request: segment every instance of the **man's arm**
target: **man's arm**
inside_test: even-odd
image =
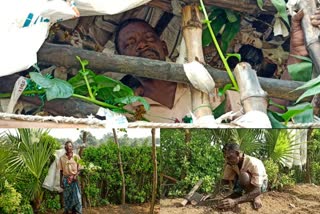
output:
[[[237,198],[235,198],[229,197],[221,201],[221,202],[218,206],[218,208],[222,209],[226,209],[235,207],[236,205],[241,203],[253,201],[255,198],[261,194],[261,188],[259,187],[254,187],[252,190],[244,194],[244,195]]]
[[[308,52],[305,45],[304,38],[304,33],[302,28],[301,21],[304,15],[302,10],[300,10],[297,14],[292,17],[290,37],[291,37],[290,42],[290,54],[287,61],[287,65],[299,63],[302,61],[293,55],[304,56],[308,56]],[[315,13],[315,14],[310,17],[311,24],[315,27],[319,27],[320,23],[320,10],[318,9]],[[286,100],[274,98],[272,98],[273,101],[279,105],[288,106],[290,102]],[[288,69],[286,69],[281,77],[281,79],[286,80],[291,80],[291,78],[287,70]],[[270,106],[269,109],[273,111],[279,112],[283,112],[284,111],[279,108],[274,106]]]

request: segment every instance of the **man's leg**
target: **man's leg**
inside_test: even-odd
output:
[[[239,182],[240,186],[244,189],[246,193],[251,191],[256,187],[252,185],[250,181],[251,181],[251,175],[249,173],[245,172],[241,172],[239,176]],[[252,202],[253,208],[257,210],[261,208],[262,206],[262,202],[260,196],[260,195],[256,197],[255,197]]]

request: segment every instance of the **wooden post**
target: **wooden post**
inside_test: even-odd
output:
[[[259,83],[256,73],[256,71],[252,69],[250,64],[243,62],[237,65],[234,71],[235,76],[237,81],[239,85],[240,95],[241,102],[245,112],[247,112],[255,110],[260,111],[266,114],[267,113],[267,109],[268,103],[266,97],[267,97],[267,93],[262,89]]]
[[[198,7],[199,6],[195,4],[185,6],[182,10],[182,30],[186,45],[187,49],[187,54],[188,62],[197,61],[204,63],[204,59],[202,47],[202,23],[200,17],[200,13]],[[193,112],[196,118],[198,119],[203,116],[212,115],[212,111],[210,107],[209,95],[196,89],[193,87],[191,87],[192,107]],[[197,110],[194,109],[198,108]]]
[[[154,214],[154,209],[156,200],[157,190],[157,184],[158,186],[157,177],[157,161],[156,146],[155,129],[156,128],[152,128],[151,132],[152,134],[152,152],[153,170],[153,179],[152,192],[152,196],[150,210],[150,214]]]
[[[81,191],[82,195],[81,200],[82,198],[82,204],[84,208],[87,208],[87,196],[85,192],[84,193],[85,185],[86,185],[84,179],[81,179],[80,182]],[[82,131],[82,138],[83,146],[80,146],[79,155],[81,159],[82,157],[82,156],[84,149],[87,144],[87,138],[88,132],[86,131]]]
[[[114,139],[116,144],[118,148],[118,157],[120,172],[122,179],[122,197],[121,202],[123,206],[125,203],[125,196],[126,192],[125,187],[125,178],[124,174],[122,161],[121,157],[120,148],[118,141],[117,134],[116,135],[116,131],[113,127],[112,131],[113,130]]]
[[[184,206],[189,202],[191,198],[197,190],[201,185],[203,181],[203,179],[200,179],[188,194],[185,198],[180,204],[183,206]]]

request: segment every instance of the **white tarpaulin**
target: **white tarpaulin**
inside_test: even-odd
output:
[[[1,67],[0,77],[12,74],[29,68],[37,62],[37,52],[47,37],[51,25],[56,22],[70,19],[79,16],[79,10],[80,12],[80,16],[95,15],[99,15],[103,14],[110,15],[123,12],[144,4],[151,0],[123,0],[119,1],[89,0],[66,1],[60,0],[31,0],[27,1],[15,0],[4,1],[1,12],[2,16],[0,20],[0,26],[2,30],[0,41],[0,45],[3,53]]]

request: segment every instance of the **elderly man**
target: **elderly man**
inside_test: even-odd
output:
[[[261,160],[242,153],[238,144],[234,143],[228,143],[224,146],[223,150],[225,161],[226,161],[224,171],[223,180],[225,184],[232,182],[234,185],[233,193],[226,198],[221,201],[218,207],[223,209],[228,208],[232,208],[241,203],[248,202],[252,202],[255,209],[258,209],[262,207],[260,197],[261,193],[265,192],[267,188],[267,176],[265,168]]]
[[[81,167],[78,162],[80,159],[79,155],[73,153],[73,145],[71,141],[67,141],[65,144],[65,148],[66,152],[60,159],[58,165],[60,172],[60,185],[63,190],[64,206],[64,213],[68,214],[70,210],[73,213],[82,213],[82,206],[80,189],[78,183],[78,176],[80,172]]]
[[[173,82],[140,77],[136,77],[138,81],[135,82],[138,84],[131,85],[135,90],[136,95],[144,97],[150,105],[150,109],[144,116],[148,119],[155,122],[164,122],[168,123],[173,122],[182,122],[182,119],[190,112],[196,109],[191,109],[191,94],[189,86],[186,84],[177,83]],[[135,19],[130,19],[121,23],[115,35],[115,43],[116,49],[119,54],[123,55],[147,58],[155,60],[166,60],[168,53],[166,43],[162,41],[151,26],[143,20]],[[215,100],[211,100],[211,105],[213,109],[218,106],[221,102],[220,98],[215,98]],[[138,110],[142,106],[139,104],[134,104],[127,107],[130,110]],[[130,79],[131,83],[134,79]]]

